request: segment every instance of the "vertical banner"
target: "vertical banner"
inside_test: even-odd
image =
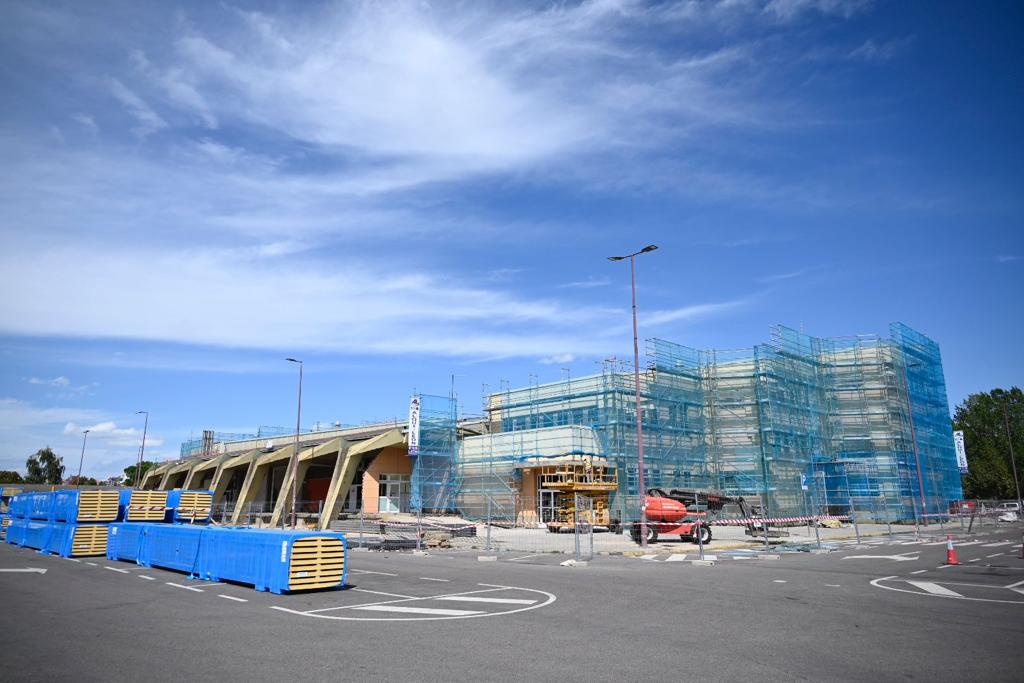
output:
[[[955,446],[957,464],[961,474],[966,474],[968,471],[968,461],[967,461],[963,431],[954,431],[953,434]]]
[[[410,457],[415,457],[419,455],[420,432],[420,409],[421,399],[419,395],[412,395],[410,402],[408,424],[408,453]]]

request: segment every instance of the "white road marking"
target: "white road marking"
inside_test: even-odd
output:
[[[458,601],[467,602],[491,603],[500,604],[522,604],[526,605],[535,604],[537,600],[502,598],[492,598],[469,596],[452,596],[450,597],[445,597],[433,598],[436,600]]]
[[[985,544],[981,547],[998,547],[1008,545],[1012,545],[1014,541],[1006,541],[1002,542],[989,543]]]
[[[375,571],[356,569],[351,569],[348,571],[355,573],[369,574],[389,576],[393,577],[398,576],[398,574],[392,573]]]
[[[842,587],[838,584],[825,584],[826,587]]]
[[[977,558],[969,560],[969,562],[976,562],[980,561],[981,558]]]
[[[156,580],[155,578],[150,576],[144,575],[138,575],[140,579],[141,578],[147,580]]]
[[[364,611],[372,611],[414,614],[438,616],[467,616],[483,614],[479,611],[442,609],[410,607],[395,605],[371,605],[363,607],[354,607],[353,609]]]
[[[924,541],[920,541],[918,540],[916,541],[902,542],[898,544],[901,545],[906,546],[911,545],[915,545],[924,543]]]
[[[935,583],[918,581],[907,581],[907,583],[932,594],[950,597],[964,597],[962,595]]]
[[[404,599],[417,599],[413,596],[410,596],[385,592],[375,591],[367,589],[353,588],[351,590],[358,592],[361,592],[379,595]]]
[[[926,543],[923,545],[927,546],[931,546],[946,545],[948,541],[938,541],[936,542],[932,542]]]
[[[543,553],[537,553],[510,559],[507,561],[515,561],[532,558],[533,557],[537,557],[543,555]]]
[[[898,561],[915,561],[919,559],[919,552],[908,553],[888,556],[882,555],[853,555],[841,558],[842,560],[857,559],[884,559]],[[909,555],[913,555],[913,557],[908,557]]]
[[[447,582],[451,581],[449,579],[445,579],[428,577],[419,577],[420,580],[424,580],[438,582]]]
[[[652,560],[657,558],[657,554],[647,554],[649,555],[644,555],[640,557],[640,559],[647,560]]]
[[[787,583],[787,581],[785,580],[773,580],[773,582],[778,583]]]
[[[124,569],[112,567],[110,566],[103,567],[109,570],[125,574],[131,573],[129,571]]]
[[[672,554],[665,560],[666,562],[683,561],[687,558],[685,554]]]
[[[11,573],[31,573],[44,574],[49,570],[42,568],[13,568],[9,569],[0,569],[0,572]]]
[[[219,594],[218,593],[218,597],[238,602],[246,602],[249,600],[227,595]]]
[[[992,558],[1001,556],[1005,553],[994,553],[996,554],[991,554],[986,556],[986,560],[988,558]]]
[[[927,570],[921,569],[923,570],[917,570],[910,573],[912,574],[918,574],[927,572],[929,570]]]
[[[954,547],[963,547],[977,545],[982,544],[985,542],[980,540],[976,541],[964,542],[956,542],[954,539]]]
[[[1024,586],[1024,581],[1020,581],[1006,586],[1004,588],[1015,589],[1021,586]]]
[[[179,584],[170,582],[165,582],[165,584],[171,586],[176,587],[195,592],[204,592],[203,590],[193,587]]]
[[[81,561],[81,560],[74,558],[63,558],[73,562],[80,563]]]
[[[98,566],[97,563],[86,561],[85,563],[92,566]]]

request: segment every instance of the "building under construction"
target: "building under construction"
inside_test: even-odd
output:
[[[782,326],[771,328],[771,342],[740,350],[699,350],[656,339],[647,342],[647,363],[639,375],[646,487],[700,489],[756,500],[768,516],[855,513],[859,519],[911,520],[924,514],[943,515],[962,492],[953,443],[940,354],[936,342],[897,322],[886,337],[816,338]],[[417,396],[413,440],[406,422],[331,428],[300,433],[298,474],[299,510],[315,514],[324,528],[341,512],[397,513],[421,510],[477,518],[502,518],[521,525],[553,520],[565,493],[545,486],[555,471],[603,472],[601,503],[618,522],[628,523],[639,509],[634,368],[610,359],[598,374],[502,391],[486,396],[483,417],[458,420],[455,397]],[[215,502],[237,522],[256,511],[276,525],[290,507],[294,435],[274,430],[249,436],[212,434],[183,445],[182,459],[156,467],[144,479],[145,488],[210,488]]]

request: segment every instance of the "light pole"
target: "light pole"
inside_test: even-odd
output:
[[[91,430],[87,429],[83,431],[83,443],[81,452],[80,461],[76,483],[76,488],[81,488],[81,478],[82,468],[84,460],[84,454],[86,446],[87,436]]]
[[[289,362],[297,363],[299,367],[298,400],[297,419],[291,470],[293,478],[292,485],[291,518],[291,523],[292,529],[296,529],[296,510],[298,486],[299,444],[301,417],[302,385],[303,373],[303,361],[292,358],[284,359]]]
[[[142,465],[144,458],[144,454],[145,442],[148,429],[148,411],[137,411],[137,414],[145,414],[144,431],[142,442],[139,453],[137,468],[135,474],[136,478],[135,487],[136,490],[141,490],[142,476]]]
[[[637,255],[657,250],[658,246],[651,244],[636,252],[623,256],[611,256],[607,258],[612,261],[620,261],[628,258],[630,262],[631,278],[633,338],[634,354],[634,374],[636,413],[636,430],[638,446],[638,485],[641,502],[640,507],[640,545],[645,548],[647,544],[647,528],[645,516],[646,506],[646,495],[644,465],[644,451],[639,371],[639,361],[635,259]]]
[[[1013,470],[1018,506],[1018,515],[1022,514],[1022,501],[1020,486],[1015,462],[1015,458],[1008,417],[1007,403],[1009,396],[1004,391],[1002,405],[1004,416],[1004,422],[1011,458],[1011,466]]]

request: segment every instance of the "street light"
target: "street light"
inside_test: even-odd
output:
[[[640,388],[637,311],[635,260],[636,255],[650,252],[659,248],[655,245],[651,244],[636,252],[623,256],[609,256],[608,261],[620,261],[628,258],[630,262],[632,299],[632,314],[634,357],[634,373],[636,412],[636,428],[638,447],[638,477],[639,493],[641,501],[640,528],[640,541],[641,547],[647,547],[647,528],[645,516],[646,507],[645,498],[646,494],[644,468],[644,448],[642,426],[642,418]]]
[[[1015,461],[1015,457],[1011,435],[1007,408],[1007,404],[1009,397],[1007,392],[1003,392],[1003,398],[1002,405],[1004,417],[1004,422],[1011,458],[1011,466],[1013,470],[1018,506],[1018,514],[1021,514],[1024,507],[1022,499],[1019,481]]]
[[[141,490],[142,474],[142,465],[144,458],[144,453],[145,443],[148,427],[148,411],[137,411],[137,414],[145,414],[144,431],[142,442],[139,453],[137,468],[135,474],[136,478],[135,487],[136,490]]]
[[[292,529],[296,529],[296,509],[298,486],[299,442],[301,415],[302,386],[303,372],[303,361],[292,358],[284,359],[289,362],[297,363],[299,367],[298,400],[297,419],[291,470],[293,479],[292,486],[291,517],[291,523]]]
[[[87,435],[91,430],[87,429],[83,431],[83,442],[79,465],[77,478],[76,483],[76,488],[81,488],[81,479],[82,467],[84,460],[84,454],[86,445]]]

